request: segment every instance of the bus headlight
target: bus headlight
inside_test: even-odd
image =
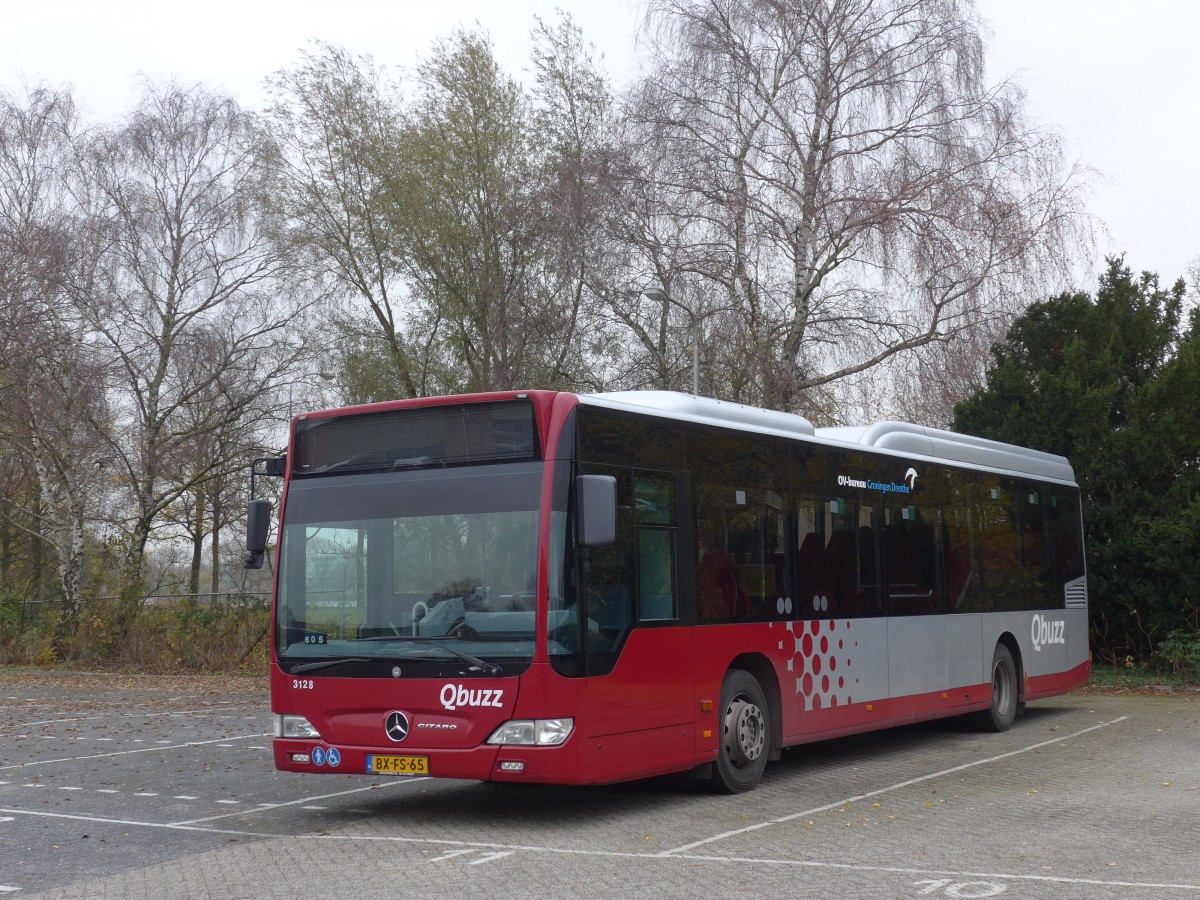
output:
[[[503,724],[492,734],[487,743],[499,745],[552,746],[563,744],[573,731],[573,718],[558,718],[535,720],[511,720]]]
[[[297,715],[281,714],[275,716],[274,727],[274,736],[284,738],[313,738],[320,739],[321,735],[305,717]]]

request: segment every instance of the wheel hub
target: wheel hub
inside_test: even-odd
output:
[[[726,747],[730,760],[737,765],[745,765],[758,759],[762,754],[765,747],[766,724],[761,708],[739,695],[730,705],[726,714],[725,729]]]

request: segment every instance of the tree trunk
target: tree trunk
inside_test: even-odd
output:
[[[81,585],[85,554],[84,522],[81,509],[72,516],[66,553],[60,558],[59,569],[60,581],[63,593],[61,613],[52,644],[55,656],[61,660],[75,656],[81,607]]]
[[[194,493],[196,504],[191,530],[192,555],[188,585],[189,603],[194,603],[199,593],[204,544],[204,530],[206,522],[204,495],[204,488],[199,488]]]
[[[211,567],[210,590],[214,598],[220,593],[220,578],[221,574],[220,555],[220,537],[223,509],[220,485],[215,483],[211,504],[212,508],[211,553]]]

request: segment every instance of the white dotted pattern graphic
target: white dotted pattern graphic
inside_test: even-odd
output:
[[[788,670],[795,675],[795,694],[803,696],[805,711],[824,709],[852,704],[858,680],[856,666],[860,661],[852,619],[816,619],[790,622],[786,626],[793,642],[792,654],[788,661]],[[814,598],[815,608],[820,609],[820,598]]]

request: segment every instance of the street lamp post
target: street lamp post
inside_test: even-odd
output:
[[[673,305],[683,310],[688,314],[691,326],[693,349],[693,397],[698,396],[698,317],[692,309],[673,299],[661,288],[653,287],[643,291],[643,295],[657,302],[665,302]]]

